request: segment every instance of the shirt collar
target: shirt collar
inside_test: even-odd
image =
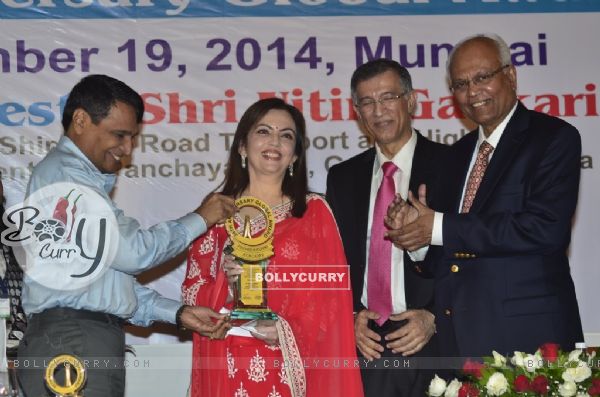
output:
[[[379,146],[375,144],[376,153],[375,164],[375,168],[376,172],[380,172],[382,164],[386,162],[391,160],[397,167],[404,172],[411,169],[412,163],[413,154],[416,146],[417,138],[416,132],[413,130],[411,130],[411,136],[408,141],[395,155],[392,159],[390,159],[383,154]]]
[[[477,147],[479,147],[483,141],[487,141],[495,150],[505,129],[509,121],[512,117],[518,105],[518,101],[516,101],[515,104],[511,110],[498,126],[494,129],[490,135],[486,138],[481,125],[479,127],[478,140]]]
[[[56,146],[61,150],[72,155],[81,161],[85,170],[89,173],[92,180],[97,180],[107,194],[113,189],[116,182],[116,174],[106,174],[101,172],[69,137],[63,135]]]

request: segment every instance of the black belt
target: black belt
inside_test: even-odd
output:
[[[68,319],[78,319],[96,321],[114,325],[121,327],[125,324],[125,320],[117,316],[112,314],[81,309],[77,309],[62,307],[54,307],[32,315],[32,319],[36,319],[38,321],[54,321]]]
[[[386,334],[395,331],[403,326],[408,323],[408,320],[404,320],[396,321],[389,319],[380,326],[373,320],[369,320],[368,327],[379,334]]]

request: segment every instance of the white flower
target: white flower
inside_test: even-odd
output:
[[[540,356],[528,354],[528,355],[524,357],[523,361],[525,369],[529,372],[534,372],[543,365],[543,360]]]
[[[444,394],[444,397],[458,397],[458,393],[460,389],[462,386],[462,382],[458,381],[457,379],[453,379],[448,385],[446,390]]]
[[[566,381],[566,382],[560,385],[558,390],[560,395],[564,397],[570,397],[575,395],[577,391],[577,387],[575,383],[571,381]]]
[[[576,397],[590,397],[590,396],[587,392],[583,391],[583,392],[581,391],[577,393]]]
[[[511,359],[511,363],[516,366],[521,367],[525,366],[524,365],[524,353],[517,351],[516,352],[515,350],[514,355]]]
[[[586,363],[582,361],[577,361],[577,367],[573,368],[568,368],[563,372],[562,377],[565,381],[567,381],[579,383],[590,377],[593,374],[590,368]]]
[[[500,368],[505,366],[507,361],[505,357],[497,352],[493,350],[492,355],[493,353],[494,363],[491,365],[494,367]]]
[[[430,383],[428,391],[428,394],[433,397],[437,397],[442,396],[442,395],[446,389],[446,381],[440,378],[436,374],[435,376]]]
[[[570,352],[568,357],[568,361],[579,361],[579,358],[582,353],[582,350],[580,349],[576,349],[578,350],[572,350],[574,351]]]
[[[500,396],[504,394],[508,389],[508,382],[504,375],[499,372],[495,372],[489,379],[486,385],[487,390],[489,395],[494,396]]]

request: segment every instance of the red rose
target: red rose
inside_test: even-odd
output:
[[[519,393],[526,392],[530,390],[530,382],[528,378],[524,375],[519,375],[515,378],[514,383],[514,390]]]
[[[600,378],[593,378],[591,381],[592,385],[590,386],[588,390],[588,394],[591,396],[600,396]]]
[[[466,375],[470,375],[476,378],[476,379],[480,379],[482,376],[482,369],[484,368],[484,364],[477,361],[473,361],[469,359],[467,359],[463,366],[463,371]]]
[[[552,343],[546,343],[541,346],[540,349],[542,357],[550,362],[555,362],[558,358],[559,351],[560,347],[558,344]]]
[[[531,390],[535,393],[545,395],[548,391],[548,387],[549,383],[547,378],[543,375],[537,375],[532,381],[530,385]]]
[[[588,389],[588,394],[592,397],[596,396],[600,396],[600,388],[597,388],[593,386],[590,386]]]
[[[470,383],[463,383],[458,393],[458,397],[478,397],[479,395],[479,391],[476,387],[476,386]]]

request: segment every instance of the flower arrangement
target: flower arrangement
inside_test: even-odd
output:
[[[587,397],[600,396],[600,357],[598,357],[598,348],[577,349],[568,353],[560,350],[557,344],[548,343],[543,345],[533,354],[527,354],[516,351],[510,359],[494,351],[492,357],[484,357],[482,362],[467,360],[462,369],[464,376],[463,380],[454,379],[448,383],[436,375],[429,385],[428,395],[432,397],[482,397],[493,396],[516,397],[552,396],[571,397]]]

